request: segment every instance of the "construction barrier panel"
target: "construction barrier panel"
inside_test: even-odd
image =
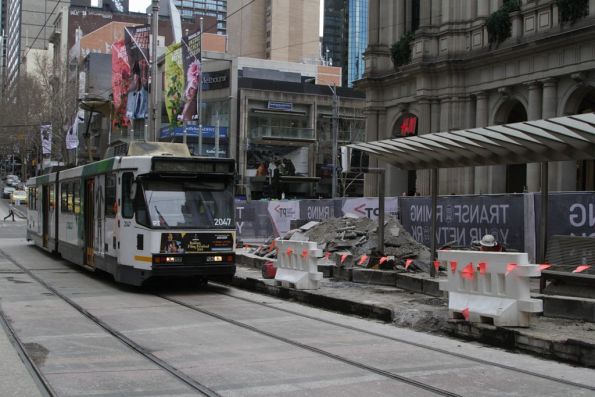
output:
[[[538,265],[529,264],[527,253],[487,252],[478,251],[444,250],[438,252],[438,259],[447,270],[448,279],[440,283],[440,289],[449,293],[449,314],[451,318],[465,319],[472,322],[488,323],[499,326],[512,326],[529,327],[531,314],[542,312],[542,300],[530,298],[530,277],[540,277],[541,271]]]
[[[276,245],[278,248],[277,260],[276,264],[277,270],[275,277],[276,284],[297,289],[318,289],[323,278],[323,273],[318,271],[318,264],[325,260],[322,250],[318,248],[316,242],[284,240],[276,239]]]

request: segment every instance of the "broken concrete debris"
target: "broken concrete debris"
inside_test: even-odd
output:
[[[332,218],[320,222],[310,221],[299,228],[291,230],[280,238],[287,240],[302,241],[315,241],[322,250],[339,266],[349,267],[356,266],[371,268],[430,272],[430,252],[428,248],[414,240],[411,236],[395,218],[389,218],[385,223],[384,252],[377,252],[377,240],[378,225],[376,221],[366,218],[359,218],[347,215],[341,218]],[[253,249],[251,253],[268,258],[275,258],[277,253],[273,239],[264,244]],[[406,262],[409,258],[412,262]]]

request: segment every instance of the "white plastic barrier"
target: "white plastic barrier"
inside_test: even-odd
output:
[[[275,281],[284,286],[291,287],[298,289],[318,289],[320,282],[323,278],[323,273],[318,271],[318,264],[323,255],[322,250],[318,249],[316,242],[304,241],[281,240],[277,239],[276,244],[278,248],[277,261],[276,263],[277,269]]]
[[[440,282],[440,289],[449,292],[449,314],[451,318],[465,318],[472,322],[492,323],[498,326],[517,326],[528,327],[530,322],[531,314],[542,312],[542,300],[530,298],[530,277],[539,277],[541,273],[538,265],[528,264],[528,253],[487,252],[474,251],[447,250],[438,252],[438,259],[447,268],[448,280]]]

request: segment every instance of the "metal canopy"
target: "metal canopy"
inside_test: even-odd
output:
[[[436,213],[438,186],[438,169],[443,168],[540,162],[541,166],[541,192],[542,200],[539,233],[540,245],[539,260],[544,261],[547,243],[548,205],[548,161],[581,160],[595,159],[595,113],[570,116],[447,132],[432,133],[423,135],[346,145],[353,149],[358,149],[399,168],[407,170],[424,169],[431,169],[431,197],[432,201],[431,222],[431,261],[435,261],[437,244],[436,233],[437,224]],[[432,276],[435,276],[434,268],[430,267]]]
[[[446,132],[433,133],[416,136],[352,144],[347,146],[367,153],[398,168],[407,170],[508,164],[536,162],[595,159],[595,113],[584,114],[540,120]]]

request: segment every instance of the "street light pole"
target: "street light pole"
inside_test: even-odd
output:
[[[332,123],[332,133],[331,137],[332,143],[332,197],[333,199],[337,197],[337,180],[338,176],[337,169],[337,162],[338,140],[338,106],[339,108],[338,98],[336,90],[336,86],[330,87],[333,95]]]
[[[158,78],[157,67],[157,52],[158,30],[159,4],[159,0],[152,0],[152,18],[151,27],[152,35],[151,64],[151,87],[150,104],[149,108],[150,112],[149,121],[149,132],[144,140],[150,140],[157,141],[157,120],[156,116],[158,105],[158,95],[157,82]]]
[[[202,45],[203,23],[203,17],[200,17],[200,61],[201,65],[201,70],[199,74],[198,93],[197,107],[198,127],[198,146],[199,156],[203,156],[203,150],[202,121],[202,113],[201,115],[202,107],[202,85],[204,69],[204,66],[202,62]]]

